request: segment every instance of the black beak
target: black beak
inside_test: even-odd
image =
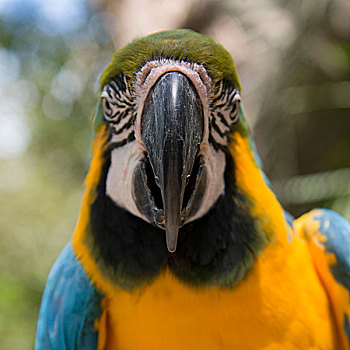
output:
[[[148,160],[151,165],[155,181],[160,189],[164,215],[167,245],[169,252],[175,252],[179,228],[183,223],[182,213],[185,205],[184,200],[185,189],[192,172],[203,134],[203,114],[202,105],[196,89],[190,80],[184,75],[178,72],[168,72],[159,78],[150,91],[144,105],[142,120],[142,131],[141,136],[147,152]]]

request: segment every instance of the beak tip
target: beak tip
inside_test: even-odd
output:
[[[170,253],[174,253],[176,251],[176,247],[174,248],[173,249],[168,246],[168,250]]]
[[[177,231],[169,232],[167,229],[166,231],[166,240],[167,248],[170,253],[174,253],[176,251],[177,245],[177,241],[178,233]]]

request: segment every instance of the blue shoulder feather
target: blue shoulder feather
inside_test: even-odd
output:
[[[75,349],[84,350],[93,350],[97,349],[97,332],[94,326],[95,319],[99,319],[101,312],[101,302],[102,296],[96,290],[87,276],[82,266],[73,252],[71,242],[64,249],[51,269],[42,299],[40,311],[37,326],[35,345],[35,350],[71,350]]]
[[[323,262],[321,261],[322,257],[318,256],[314,256],[316,267],[320,268],[319,273],[326,289],[337,318],[338,326],[343,335],[344,343],[348,343],[346,348],[350,350],[350,225],[348,221],[332,210],[325,209],[321,210],[315,210],[305,215],[306,219],[311,218],[311,221],[318,223],[316,232],[311,227],[306,229],[306,236],[318,246],[322,246],[325,252],[323,259],[327,266],[332,279],[327,278],[323,278],[323,274],[326,273],[322,267]],[[336,257],[334,259],[327,260],[326,256]],[[347,292],[344,293],[336,292],[342,289]]]
[[[326,239],[324,243],[325,250],[329,253],[334,254],[336,258],[336,264],[330,266],[330,269],[335,280],[342,285],[350,292],[350,225],[348,221],[334,211],[325,209],[323,210],[317,210],[312,218],[320,223],[319,231]]]

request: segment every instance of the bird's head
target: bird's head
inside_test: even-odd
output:
[[[208,276],[211,270],[221,265],[226,270],[240,260],[244,266],[248,266],[256,253],[265,245],[269,234],[263,224],[268,221],[259,203],[259,198],[266,196],[264,206],[275,200],[263,179],[249,134],[249,130],[240,106],[240,85],[233,61],[229,53],[211,38],[188,30],[175,30],[162,32],[136,39],[116,53],[104,72],[100,82],[100,97],[96,114],[98,129],[93,162],[88,180],[92,239],[92,250],[104,259],[103,265],[122,265],[135,274],[135,265],[156,264],[158,269],[171,261],[173,269],[185,272],[189,265],[196,269],[196,260],[203,268],[199,275]],[[236,272],[236,278],[241,278],[244,272]],[[148,256],[145,260],[136,254]],[[178,239],[180,246],[176,252]]]
[[[187,30],[157,33],[142,39],[137,39],[117,53],[103,75],[101,82],[103,119],[108,126],[111,134],[110,144],[113,148],[111,155],[111,165],[107,176],[106,191],[115,203],[135,215],[165,231],[168,250],[173,253],[176,249],[179,228],[207,213],[224,191],[225,150],[228,146],[228,138],[239,118],[238,104],[240,100],[238,79],[230,55],[210,38]]]

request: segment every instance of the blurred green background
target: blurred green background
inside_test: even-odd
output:
[[[330,207],[350,219],[350,4],[347,0],[244,1],[222,0],[130,0],[126,1],[92,0],[0,0],[0,272],[0,349],[33,349],[35,327],[41,295],[50,267],[74,230],[84,189],[83,180],[87,172],[90,156],[90,145],[93,134],[91,115],[95,104],[98,78],[114,51],[134,37],[157,30],[186,27],[211,35],[233,54],[242,82],[243,103],[266,170],[282,203],[296,216],[314,207]]]

